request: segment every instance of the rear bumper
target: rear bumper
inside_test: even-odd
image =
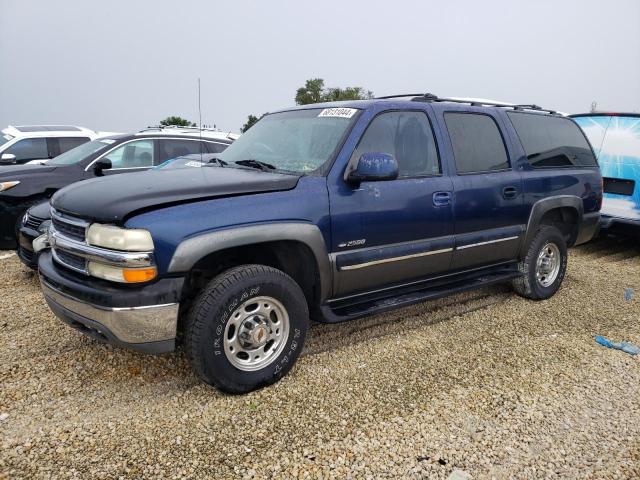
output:
[[[582,223],[579,226],[578,234],[574,245],[579,245],[587,242],[591,240],[598,233],[600,226],[600,218],[601,216],[599,212],[593,212],[591,213],[587,213],[583,215]]]
[[[603,215],[601,218],[601,229],[618,233],[634,235],[640,235],[640,219],[630,219]]]
[[[163,279],[149,285],[123,288],[90,278],[79,280],[74,273],[67,272],[52,261],[51,252],[45,252],[39,255],[38,263],[43,294],[50,308],[61,320],[85,334],[104,342],[148,353],[164,353],[174,350],[177,327],[179,306],[179,298],[183,282],[182,278]]]

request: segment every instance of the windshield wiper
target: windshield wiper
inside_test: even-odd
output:
[[[217,163],[219,165],[222,167],[229,165],[227,164],[229,163],[217,157],[213,157],[209,159],[205,166],[212,166]]]
[[[268,163],[253,159],[248,159],[244,160],[240,160],[233,162],[239,165],[246,166],[259,169],[263,171],[274,170],[277,168],[273,165]]]

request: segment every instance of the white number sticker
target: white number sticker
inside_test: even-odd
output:
[[[349,108],[328,108],[322,110],[318,116],[319,117],[330,117],[347,118],[351,118],[357,111],[357,109]]]

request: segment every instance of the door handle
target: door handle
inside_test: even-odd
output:
[[[434,192],[433,195],[433,204],[436,206],[440,206],[449,205],[451,201],[451,192]]]
[[[503,188],[502,193],[503,198],[508,199],[514,198],[518,196],[518,190],[516,187],[512,186],[508,186]]]

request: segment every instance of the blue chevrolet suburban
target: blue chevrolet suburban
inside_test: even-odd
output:
[[[534,301],[551,297],[561,285],[567,266],[567,247],[589,241],[598,228],[603,181],[590,144],[574,120],[534,105],[510,105],[416,94],[360,101],[307,105],[269,114],[203,168],[168,171],[160,170],[85,181],[59,190],[52,199],[52,224],[48,232],[33,242],[40,252],[39,273],[44,297],[55,314],[66,323],[99,340],[151,353],[169,352],[182,343],[197,376],[225,392],[242,393],[275,382],[289,371],[303,348],[310,318],[320,322],[339,322],[499,282],[511,282],[517,293]]]

